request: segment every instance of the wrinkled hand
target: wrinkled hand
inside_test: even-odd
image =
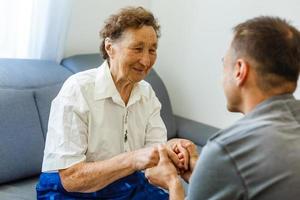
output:
[[[187,143],[191,142],[190,141],[185,139],[174,138],[176,139],[169,140],[167,144],[168,148],[168,152],[169,156],[174,164],[178,170],[179,171],[185,171],[189,169],[189,156],[190,158],[188,151],[181,145]],[[176,156],[173,155],[175,154]]]
[[[183,159],[182,155],[177,155],[179,154],[174,151],[176,150],[174,150],[170,147],[166,147],[166,149],[168,156],[170,160],[176,168],[178,172],[178,174],[180,170],[184,170],[185,166],[184,161],[184,157]]]
[[[199,156],[196,145],[192,142],[188,140],[181,140],[180,142],[180,146],[187,150],[187,151],[189,155],[188,166],[188,170],[181,171],[181,177],[187,182],[189,182],[190,177],[194,169]]]
[[[187,150],[182,146],[181,141],[180,139],[179,142],[174,145],[172,150],[177,154],[178,158],[183,166],[184,167],[176,166],[178,167],[180,171],[185,171],[189,169],[189,154]]]
[[[150,183],[159,186],[163,188],[168,189],[173,182],[178,180],[177,170],[170,159],[168,155],[168,151],[166,147],[162,145],[161,144],[158,148],[159,154],[159,162],[157,166],[152,168],[150,168],[145,171],[145,175]]]
[[[155,147],[149,147],[137,150],[132,152],[132,161],[133,169],[135,169],[135,171],[144,170],[144,169],[153,167],[157,165],[159,161],[159,154],[157,146],[153,146]]]

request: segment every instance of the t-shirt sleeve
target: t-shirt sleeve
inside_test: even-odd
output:
[[[245,193],[245,188],[242,180],[237,170],[234,162],[224,149],[217,143],[213,141],[209,141],[202,151],[191,178],[188,191],[188,200],[205,200],[209,199],[228,200],[228,199],[233,200],[244,199],[243,196]]]
[[[79,87],[75,79],[68,79],[64,85],[56,98],[52,101],[48,125],[48,129],[44,153],[42,171],[55,171],[61,169],[67,168],[73,165],[86,160],[85,152],[86,152],[88,144],[88,118],[87,105]]]
[[[152,93],[149,106],[151,110],[150,111],[150,116],[149,116],[147,125],[146,130],[146,136],[145,140],[146,142],[145,146],[150,146],[154,144],[162,143],[166,143],[167,139],[167,132],[166,127],[162,119],[160,114],[161,108],[161,104],[155,94],[153,90],[152,89]]]

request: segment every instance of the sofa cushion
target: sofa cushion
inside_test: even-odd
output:
[[[146,78],[145,80],[151,84],[151,85],[162,105],[161,114],[161,116],[166,126],[168,133],[168,139],[174,138],[177,137],[175,120],[172,109],[168,93],[164,84],[161,79],[155,71],[156,70],[151,70],[149,74]]]
[[[161,115],[164,122],[165,122],[168,132],[168,139],[176,137],[176,126],[168,94],[164,84],[158,75],[154,70],[151,70],[150,74],[147,76],[145,80],[150,83],[162,105]],[[69,57],[62,60],[61,65],[62,65],[74,73],[75,73],[93,68],[95,68],[101,65],[103,61],[99,54],[81,54],[83,55],[78,55]]]
[[[52,85],[63,82],[68,77],[72,74],[67,70],[60,65],[52,61],[35,60],[25,59],[0,59],[0,86],[3,88],[12,88],[16,89],[33,88],[38,88],[47,86]]]
[[[67,69],[72,72],[75,73],[86,70],[99,67],[102,64],[103,60],[99,53],[95,53],[97,54],[83,54],[79,55],[71,56],[62,60],[61,65],[62,65]]]
[[[20,59],[0,59],[0,88],[15,89],[31,89],[35,91],[35,95],[39,116],[41,120],[41,125],[44,135],[46,135],[49,114],[51,102],[58,92],[61,86],[66,79],[72,74],[71,72],[55,62],[51,61],[42,60]]]
[[[48,126],[48,122],[51,104],[52,100],[55,98],[59,91],[63,83],[63,82],[47,87],[37,89],[34,91],[34,95],[35,97],[39,115],[41,121],[41,125],[44,136],[45,139],[46,137],[46,135]]]
[[[38,181],[38,177],[31,177],[33,178],[28,178],[26,179],[8,183],[0,185],[0,199],[3,200],[19,200],[17,199],[24,200],[31,200],[36,199],[36,192],[35,188]]]
[[[41,169],[44,145],[44,140],[40,124],[40,122],[33,95],[32,91],[23,91],[7,89],[0,89],[0,139],[0,183],[15,180],[21,178],[39,174]]]
[[[184,138],[192,141],[198,145],[203,146],[204,146],[209,138],[210,137],[219,131],[219,129],[215,127],[199,122],[178,116],[175,115],[175,120],[178,128],[177,131],[177,136],[180,138]]]

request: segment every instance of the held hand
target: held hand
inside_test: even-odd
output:
[[[181,154],[180,157],[172,148],[168,147],[165,149],[167,150],[168,156],[174,165],[177,169],[179,171],[184,169],[184,161],[182,157],[181,158]]]
[[[161,187],[167,189],[169,189],[171,185],[175,182],[177,182],[179,178],[178,179],[177,171],[175,167],[172,163],[168,156],[168,150],[162,145],[161,144],[158,148],[159,154],[160,159],[158,164],[156,167],[150,168],[145,171],[145,175],[151,184],[153,184]]]
[[[189,169],[185,171],[182,171],[181,173],[181,177],[187,182],[189,182],[190,177],[194,169],[199,156],[196,145],[190,141],[188,140],[182,140],[180,143],[182,147],[188,151],[189,157],[189,163],[188,161]]]
[[[168,152],[169,156],[176,167],[179,171],[188,170],[189,168],[189,154],[187,150],[182,145],[182,144],[191,142],[189,140],[176,138],[171,140],[167,143],[168,148]]]
[[[181,144],[181,140],[179,140],[179,142],[174,145],[173,150],[176,154],[177,154],[178,158],[182,164],[183,166],[182,168],[178,168],[182,171],[183,170],[188,170],[189,168],[189,154],[187,150],[187,149],[184,148]],[[177,167],[179,167],[178,165]]]
[[[158,150],[156,146],[152,147],[150,147],[137,150],[132,152],[132,161],[133,169],[137,170],[135,171],[143,170],[147,168],[153,167],[157,165],[159,161],[159,154]]]

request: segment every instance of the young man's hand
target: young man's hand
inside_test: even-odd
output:
[[[170,159],[168,155],[168,151],[166,147],[162,145],[161,144],[158,148],[159,156],[159,162],[157,166],[152,168],[150,168],[145,171],[145,175],[151,184],[153,184],[169,190],[175,182],[179,180],[178,173],[177,175],[177,170]]]
[[[185,181],[188,182],[196,164],[196,162],[199,156],[198,154],[196,145],[192,142],[190,140],[184,139],[175,138],[168,141],[167,145],[168,149],[168,154],[173,163],[177,169],[178,172]]]

